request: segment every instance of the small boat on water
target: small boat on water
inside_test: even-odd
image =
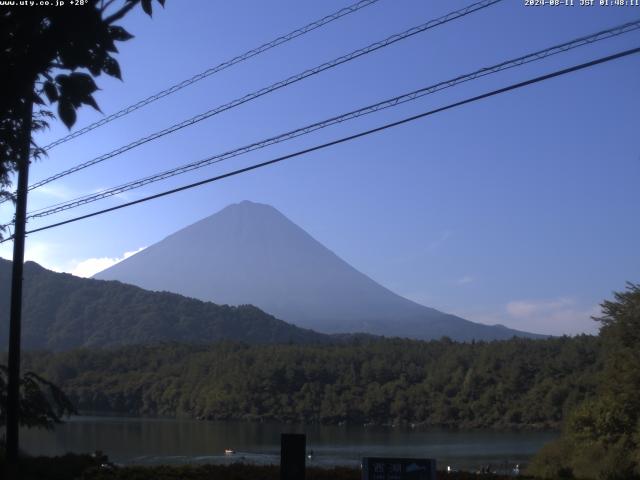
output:
[[[228,456],[234,455],[236,452],[235,450],[228,448],[227,448],[224,450],[224,454]]]

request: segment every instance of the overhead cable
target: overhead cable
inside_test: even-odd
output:
[[[314,75],[373,52],[428,30],[486,8],[504,0],[483,0],[468,6],[386,38],[320,65],[297,74],[207,111],[127,144],[112,151],[41,180],[29,186],[30,191],[58,179],[117,156],[132,149],[202,121],[222,112],[226,111],[253,100]]]
[[[378,2],[380,0],[361,0],[351,5],[268,42],[260,46],[219,64],[141,100],[61,138],[43,147],[46,151],[57,146],[113,121],[154,102],[241,62],[256,56],[343,17]]]
[[[239,169],[176,188],[162,192],[119,205],[69,219],[30,230],[25,233],[30,234],[50,229],[107,213],[187,190],[274,164],[306,154],[373,134],[429,116],[461,106],[547,80],[635,54],[640,53],[640,46],[628,50],[570,67],[514,84],[432,110],[355,134],[302,150],[267,161]],[[1,243],[10,240],[12,236],[0,242]]]
[[[38,218],[58,213],[106,198],[178,175],[279,143],[337,124],[372,113],[406,103],[465,82],[536,61],[586,45],[640,29],[640,20],[620,25],[512,59],[447,80],[364,107],[244,146],[123,184],[29,212],[27,218]]]

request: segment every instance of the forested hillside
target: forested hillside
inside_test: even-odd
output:
[[[22,344],[25,349],[63,350],[81,347],[103,347],[155,343],[165,341],[178,341],[188,343],[207,343],[223,340],[232,340],[250,343],[319,343],[332,341],[328,336],[290,325],[250,305],[236,307],[205,302],[166,292],[152,292],[118,282],[87,279],[50,271],[33,262],[26,262],[24,272],[24,289],[22,335]],[[0,258],[0,345],[6,348],[8,336],[9,290],[12,263]]]
[[[640,284],[628,283],[626,290],[614,293],[614,298],[601,303],[602,313],[599,339],[601,346],[601,373],[595,377],[596,387],[593,394],[569,413],[564,423],[562,437],[545,446],[538,454],[531,465],[530,472],[541,478],[575,478],[599,480],[640,480]]]
[[[567,411],[593,393],[595,372],[600,370],[598,337],[581,336],[540,340],[517,339],[486,343],[457,343],[449,341],[368,340],[336,345],[272,345],[252,346],[230,343],[201,346],[174,344],[95,351],[79,350],[61,353],[30,353],[24,357],[24,368],[34,370],[62,387],[81,410],[117,412],[138,415],[184,416],[211,419],[273,420],[334,423],[408,423],[462,427],[557,427]]]

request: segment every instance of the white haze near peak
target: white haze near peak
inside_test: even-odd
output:
[[[76,276],[88,278],[140,252],[146,248],[142,247],[134,251],[125,252],[122,257],[101,257],[89,258],[78,262],[78,263],[68,272]]]

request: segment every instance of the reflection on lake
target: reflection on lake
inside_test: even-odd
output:
[[[30,454],[41,455],[59,455],[67,452],[88,453],[98,450],[104,451],[113,462],[124,464],[193,463],[230,463],[240,461],[256,463],[279,463],[280,433],[307,433],[307,450],[313,450],[314,455],[307,465],[329,466],[336,465],[359,466],[362,456],[376,456],[436,458],[440,469],[449,464],[458,469],[474,470],[481,465],[494,465],[524,463],[545,443],[555,438],[558,434],[550,432],[518,432],[427,430],[405,428],[345,426],[292,425],[269,423],[214,422],[190,420],[99,417],[74,417],[52,431],[21,430],[21,448]],[[224,457],[224,448],[233,448],[236,455]]]

